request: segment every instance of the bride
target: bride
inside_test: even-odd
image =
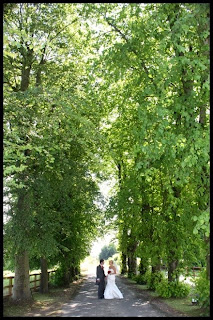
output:
[[[110,260],[109,263],[109,267],[107,279],[107,284],[104,293],[104,298],[107,299],[112,299],[116,298],[121,299],[124,297],[118,288],[115,283],[115,275],[117,272],[112,260]]]

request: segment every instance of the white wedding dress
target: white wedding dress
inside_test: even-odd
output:
[[[116,298],[121,299],[124,297],[118,288],[115,283],[115,277],[114,270],[110,268],[108,269],[112,272],[109,274],[108,275],[107,280],[107,284],[104,293],[104,298],[107,299],[112,299]]]

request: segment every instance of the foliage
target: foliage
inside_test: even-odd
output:
[[[101,201],[96,182],[91,173],[99,167],[99,154],[101,147],[101,138],[97,131],[101,115],[93,85],[84,75],[86,66],[83,61],[85,52],[84,37],[80,37],[80,31],[74,4],[17,4],[13,6],[5,6],[4,19],[4,126],[4,193],[6,201],[10,208],[6,213],[7,221],[4,226],[4,247],[5,259],[9,260],[24,248],[29,252],[31,266],[38,263],[41,256],[46,258],[50,265],[61,263],[61,273],[72,268],[72,277],[77,271],[81,260],[88,254],[92,241],[99,231],[98,229],[101,218],[101,212],[94,202]],[[95,147],[99,144],[99,150]]]
[[[60,263],[65,273],[71,268],[77,269],[81,260],[88,254],[92,239],[100,233],[105,219],[111,221],[110,227],[117,228],[123,267],[127,264],[134,274],[135,257],[140,257],[146,266],[158,267],[163,260],[168,268],[168,276],[170,281],[179,269],[198,261],[205,261],[205,266],[209,271],[209,172],[210,168],[209,153],[209,70],[209,4],[193,3],[117,3],[32,4],[8,4],[4,6],[4,193],[11,210],[7,212],[8,221],[5,225],[5,255],[8,259],[24,247],[29,251],[31,261],[45,255],[51,265]],[[115,179],[115,183],[108,206],[103,212],[95,203],[104,203],[98,191],[97,182],[106,179]],[[151,288],[155,286],[154,279],[148,276]]]
[[[210,231],[210,208],[207,208],[206,210],[201,213],[198,217],[196,216],[194,216],[192,217],[193,221],[196,221],[196,224],[194,228],[193,233],[196,234],[200,231],[201,232],[203,232],[206,237],[209,237]]]
[[[12,272],[16,271],[15,270],[15,268],[14,259],[11,259],[7,258],[9,259],[4,259],[3,264],[3,269],[6,270],[10,270]]]
[[[202,271],[197,279],[195,279],[195,293],[198,298],[198,302],[201,307],[208,308],[210,307],[210,281],[208,278],[207,280],[206,271]]]
[[[114,243],[110,243],[109,245],[105,245],[104,248],[103,246],[99,255],[99,259],[102,259],[107,260],[108,258],[113,256],[117,251],[115,246]]]
[[[71,281],[72,281],[71,277],[69,278],[69,282],[66,282],[66,280],[64,276],[66,272],[66,268],[62,265],[60,266],[59,267],[54,274],[54,277],[52,281],[51,281],[53,285],[57,287],[68,286]]]
[[[167,279],[163,279],[161,282],[156,285],[156,291],[159,295],[160,296],[164,298],[169,298],[171,297],[180,298],[188,296],[188,295],[190,291],[190,287],[189,285],[182,282],[173,281],[169,283]]]
[[[170,288],[172,296],[173,297],[179,298],[180,297],[185,297],[189,294],[190,288],[190,286],[189,285],[182,282],[179,282],[175,281],[170,283]]]
[[[146,282],[145,275],[137,274],[138,275],[135,275],[131,278],[135,281],[137,281],[135,282],[142,285],[147,283]]]
[[[105,118],[102,132],[106,135],[106,150],[104,155],[106,162],[111,161],[117,172],[117,184],[106,214],[107,219],[115,218],[112,225],[119,229],[119,248],[127,259],[137,255],[146,261],[152,257],[152,265],[156,266],[162,258],[169,268],[169,276],[173,275],[180,262],[186,266],[196,259],[202,260],[209,250],[207,241],[203,238],[208,230],[208,212],[202,227],[197,229],[196,221],[200,219],[209,206],[209,4],[121,4],[110,7],[106,4],[88,5],[84,6],[85,18],[92,19],[104,27],[107,32],[94,32],[101,54],[94,64],[93,75],[102,79],[99,87],[102,98],[109,113]]]
[[[170,298],[172,296],[170,288],[170,286],[167,279],[163,279],[158,285],[157,283],[156,290],[156,291],[160,297],[166,298]]]
[[[147,270],[143,278],[144,279],[146,283],[148,288],[152,290],[155,290],[157,285],[163,281],[164,277],[164,276],[163,272],[158,271],[154,272],[152,272],[149,270]]]

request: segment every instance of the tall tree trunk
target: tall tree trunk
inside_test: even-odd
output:
[[[29,274],[29,259],[28,252],[24,246],[17,247],[17,253],[15,256],[15,272],[13,292],[13,300],[19,300],[30,299],[31,297],[30,285]],[[17,208],[15,219],[18,226],[22,231],[25,230],[27,231],[27,219],[28,211],[26,197],[27,197],[25,189],[19,191],[18,195]]]
[[[206,122],[206,105],[202,105],[203,106],[200,106],[199,121],[200,124],[204,126]]]
[[[206,271],[207,279],[210,280],[210,253],[208,252],[206,256]]]
[[[41,257],[40,261],[41,263],[41,275],[40,288],[40,292],[43,293],[48,293],[48,276],[47,261],[45,257]]]
[[[32,65],[33,59],[33,49],[30,49],[28,46],[27,51],[27,53],[24,53],[23,56],[22,70],[21,83],[20,90],[22,91],[26,91],[28,89],[30,81],[30,73]]]
[[[136,274],[137,260],[135,256],[134,258],[134,251],[133,253],[129,253],[128,260],[128,275]]]
[[[121,274],[126,274],[127,272],[127,261],[126,246],[127,232],[126,227],[124,222],[124,226],[121,227],[121,239],[120,241],[122,250],[121,259]],[[126,177],[123,166],[123,161],[121,156],[119,161],[117,165],[118,173],[118,178],[120,191],[122,190],[122,186],[124,178]],[[119,212],[119,214],[122,218],[122,212]]]
[[[15,272],[13,292],[12,298],[15,300],[23,300],[32,298],[31,293],[30,287],[29,272],[29,259],[27,249],[26,251],[23,245],[23,248],[20,247],[18,253],[15,257]],[[33,59],[33,50],[28,47],[26,54],[23,54],[22,71],[20,89],[21,91],[25,91],[28,89],[30,81],[30,72]],[[17,210],[16,215],[16,219],[20,228],[25,228],[26,217],[29,212],[26,206],[27,201],[26,200],[26,194],[25,190],[21,190],[18,194]],[[21,179],[25,180],[27,176],[23,176]],[[25,137],[26,142],[27,144],[27,137]]]
[[[146,273],[147,269],[147,264],[143,262],[145,261],[141,258],[139,266],[139,272],[142,276],[143,275]]]
[[[176,236],[175,232],[174,230],[172,234],[170,234],[173,245],[173,248],[169,250],[168,274],[168,281],[170,282],[175,280],[177,281],[179,280],[179,276],[176,269],[177,269],[179,262],[177,254],[178,250],[177,251]],[[174,197],[178,199],[179,198],[181,197],[181,188],[176,186],[172,186],[172,189],[174,193]],[[174,224],[176,221],[178,225],[178,219],[176,214],[177,210],[177,208],[174,208],[173,211],[173,216]]]
[[[178,281],[179,278],[177,273],[175,272],[178,266],[178,259],[177,261],[175,251],[170,251],[170,259],[168,265],[168,281],[171,282],[175,280]]]
[[[127,255],[126,254],[122,252],[121,257],[121,274],[123,274],[127,273],[127,262],[126,264],[127,259]]]
[[[71,266],[70,268],[66,267],[65,270],[64,276],[63,279],[64,285],[68,287],[70,283],[73,272],[73,268]]]
[[[210,279],[210,253],[209,248],[210,238],[205,236],[204,239],[205,242],[207,247],[206,260],[206,273],[207,279],[211,280]],[[201,178],[203,183],[203,187],[205,188],[207,194],[208,194],[209,186],[205,178],[206,177],[208,177],[207,169],[204,165],[202,168]],[[200,108],[199,123],[204,127],[206,123],[206,106],[201,106]],[[209,199],[203,204],[199,203],[199,207],[201,211],[207,209],[209,206]]]
[[[40,87],[42,82],[41,79],[42,65],[46,64],[45,63],[44,54],[45,56],[46,45],[43,49],[42,56],[39,64],[38,67],[36,75],[36,84],[37,88],[39,85]]]
[[[23,251],[15,255],[15,276],[14,281],[13,292],[12,296],[13,300],[28,300],[32,299],[30,287],[29,272],[29,259],[27,251]]]
[[[200,107],[199,119],[199,123],[203,126],[205,126],[206,122],[206,112],[207,106],[204,104],[203,103]],[[208,21],[205,25],[199,24],[199,32],[201,33],[205,31],[205,30],[209,30],[209,23]],[[202,77],[202,87],[208,79],[209,73],[210,72],[206,72]],[[210,35],[203,41],[203,45],[206,46],[210,47]],[[210,62],[210,53],[209,49],[204,52],[204,55],[208,57]],[[210,17],[210,11],[208,8],[208,12],[207,16],[209,20]],[[202,88],[202,91],[204,91],[206,90]]]
[[[136,274],[137,263],[137,259],[136,258],[135,253],[137,246],[137,241],[133,241],[135,242],[131,242],[128,246],[127,257],[128,255],[128,275],[135,274]],[[128,236],[131,237],[131,236],[132,235]]]
[[[69,282],[73,279],[76,274],[75,272],[76,272],[75,264],[74,263],[69,267],[69,271],[70,277],[69,278]]]
[[[208,237],[204,236],[204,240],[206,244],[207,247],[206,252],[207,250],[206,257],[206,276],[209,281],[210,279],[210,252],[209,248],[210,242],[210,237]]]
[[[80,265],[78,265],[80,264],[76,265],[74,271],[75,269],[75,275],[79,275],[80,273]]]
[[[161,266],[160,263],[156,265],[153,265],[152,268],[152,273],[154,273],[161,270]]]
[[[27,67],[23,66],[22,69],[22,78],[20,90],[22,91],[26,91],[28,89],[29,85],[29,79],[31,67]]]

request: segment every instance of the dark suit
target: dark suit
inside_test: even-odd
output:
[[[98,267],[97,265],[96,275],[98,279],[99,277],[100,281],[100,282],[98,286],[98,298],[104,298],[105,282],[105,276],[104,271],[101,266],[100,264]]]

